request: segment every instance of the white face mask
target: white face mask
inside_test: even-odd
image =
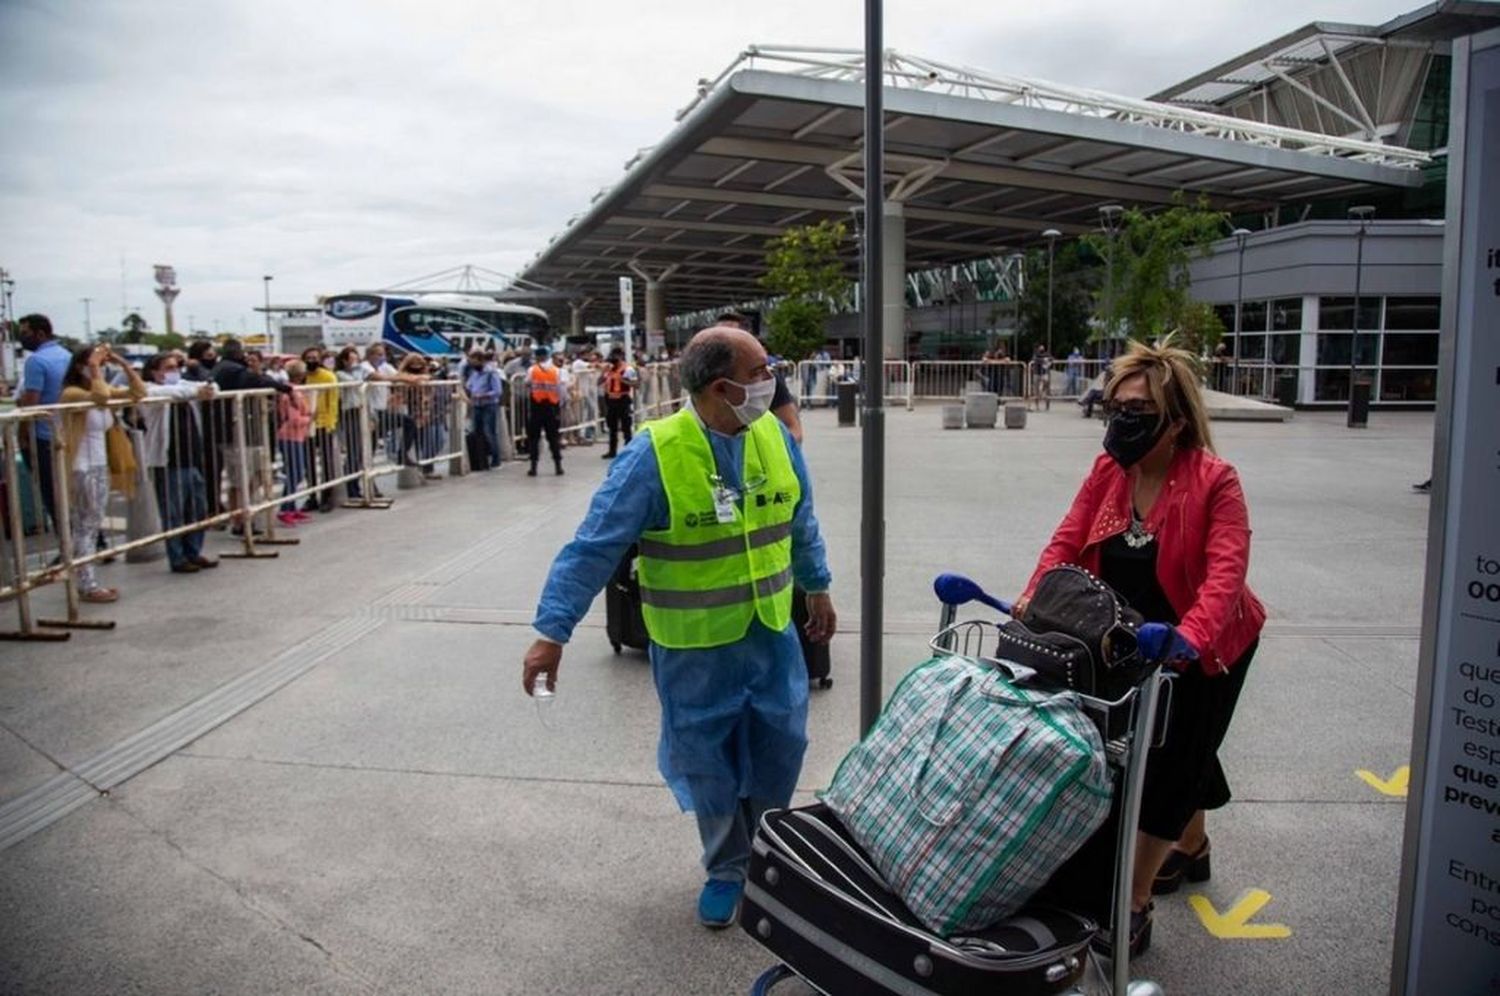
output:
[[[174,370],[164,373],[164,384],[173,385],[180,383],[181,378],[180,372]]]
[[[742,425],[748,426],[769,411],[777,383],[773,377],[748,384],[741,384],[732,380],[728,381],[745,392],[746,396],[743,402],[738,404],[728,403]]]

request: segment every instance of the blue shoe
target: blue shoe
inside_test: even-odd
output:
[[[703,925],[712,928],[723,928],[731,926],[735,921],[739,902],[743,889],[743,881],[710,880],[705,883],[698,902],[698,918]]]

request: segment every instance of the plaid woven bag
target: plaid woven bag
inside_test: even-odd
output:
[[[1109,811],[1111,783],[1100,735],[1069,692],[1050,694],[1016,687],[999,670],[966,657],[941,655],[919,666],[901,682],[872,731],[844,758],[823,796],[890,885],[928,928],[945,937],[987,926],[1015,912],[1104,822]]]

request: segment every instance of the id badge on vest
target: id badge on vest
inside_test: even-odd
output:
[[[721,483],[716,483],[713,489],[713,497],[716,520],[720,524],[729,524],[736,521],[736,502],[738,498],[737,492]]]

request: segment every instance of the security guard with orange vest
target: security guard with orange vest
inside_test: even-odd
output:
[[[525,383],[530,403],[527,424],[527,436],[530,465],[528,476],[537,477],[540,438],[545,431],[557,475],[563,475],[560,435],[560,416],[562,400],[562,384],[560,370],[551,362],[550,351],[545,347],[537,347],[533,354],[536,361],[526,370]]]
[[[533,623],[540,637],[524,657],[523,684],[529,694],[540,675],[554,690],[563,647],[631,543],[639,543],[638,573],[654,678],[663,712],[657,763],[682,808],[696,814],[708,879],[698,899],[698,917],[708,927],[727,927],[735,919],[756,826],[765,809],[788,805],[799,776],[806,740],[808,684],[797,634],[791,622],[793,579],[808,591],[809,635],[820,642],[834,635],[837,620],[828,590],[831,580],[801,451],[781,424],[768,411],[775,387],[764,350],[748,332],[717,326],[695,335],[679,359],[679,373],[692,400],[681,412],[647,424],[619,454],[574,538],[554,560]]]
[[[609,436],[609,449],[600,457],[607,460],[616,457],[619,437],[622,431],[627,446],[633,435],[633,390],[638,378],[636,370],[625,362],[623,350],[617,348],[611,352],[608,363],[601,378],[601,387],[605,402],[605,415]]]

